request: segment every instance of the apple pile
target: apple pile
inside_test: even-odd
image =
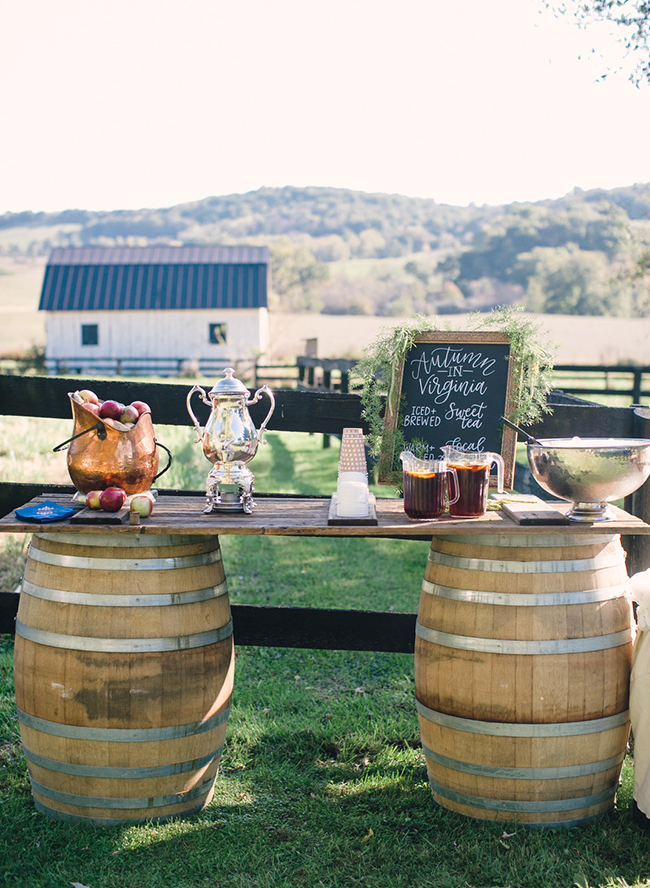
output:
[[[94,490],[89,492],[86,496],[86,505],[92,509],[110,512],[116,512],[120,510],[126,501],[127,496],[126,492],[122,488],[114,487],[109,487],[103,490]]]
[[[74,399],[90,412],[103,420],[106,424],[119,431],[128,431],[132,429],[142,415],[152,413],[149,405],[142,401],[135,400],[128,406],[116,400],[109,400],[101,401],[93,391],[85,389],[74,393]]]
[[[109,512],[118,512],[124,505],[127,498],[126,490],[116,487],[109,487],[104,490],[94,490],[87,493],[86,498],[86,505],[91,509]],[[134,494],[130,503],[130,511],[136,512],[142,517],[149,517],[153,510],[154,497],[150,492]]]

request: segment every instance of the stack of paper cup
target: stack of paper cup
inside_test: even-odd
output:
[[[368,498],[369,494],[368,485],[368,477],[363,435],[363,430],[359,428],[343,428],[337,489],[337,516],[351,518],[368,517],[369,511]]]
[[[343,428],[339,464],[339,474],[351,472],[360,472],[364,474],[367,480],[367,466],[365,452],[363,432],[362,428]]]

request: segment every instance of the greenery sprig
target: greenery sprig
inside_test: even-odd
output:
[[[374,342],[364,349],[363,356],[353,370],[353,380],[361,386],[362,414],[369,424],[368,443],[372,455],[383,460],[387,454],[397,454],[406,447],[401,421],[397,422],[395,432],[384,428],[384,409],[388,404],[400,417],[402,405],[395,403],[399,389],[398,380],[406,356],[420,334],[441,329],[439,316],[433,317],[418,315],[395,327],[384,328]],[[487,314],[475,313],[469,317],[468,330],[490,330],[506,333],[510,338],[510,358],[513,363],[513,376],[516,386],[513,400],[517,407],[506,417],[519,425],[530,424],[552,410],[547,403],[547,395],[550,390],[554,348],[543,341],[538,322],[523,314],[524,308],[506,306],[497,308]],[[401,481],[401,473],[392,466],[380,464],[381,474],[390,480]],[[446,321],[443,329],[450,330],[450,323]],[[413,441],[409,445],[413,450]]]
[[[471,329],[493,329],[506,334],[510,337],[510,358],[513,363],[514,379],[518,382],[514,394],[515,409],[506,417],[518,425],[530,425],[552,411],[547,402],[547,396],[552,386],[553,356],[557,349],[557,345],[546,342],[542,337],[539,321],[524,314],[524,308],[520,306],[504,306],[493,310],[487,314],[475,314],[470,317]]]

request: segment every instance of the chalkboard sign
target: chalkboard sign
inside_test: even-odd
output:
[[[516,433],[502,425],[499,418],[513,409],[513,384],[509,336],[501,333],[432,333],[421,334],[407,354],[394,392],[389,395],[386,416],[386,429],[394,431],[400,429],[406,442],[419,442],[423,447],[425,458],[442,458],[441,448],[446,445],[468,452],[488,451],[501,453],[505,463],[505,487],[513,487],[516,440]],[[398,454],[383,452],[380,461],[380,483],[389,479],[385,468],[393,465]]]

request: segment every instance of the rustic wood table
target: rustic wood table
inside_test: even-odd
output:
[[[256,506],[252,515],[246,515],[241,512],[202,514],[206,498],[200,495],[178,496],[161,493],[151,516],[137,525],[109,523],[110,515],[105,513],[106,523],[86,524],[71,524],[70,519],[57,523],[35,524],[19,520],[13,512],[0,519],[0,532],[13,533],[54,532],[135,534],[250,535],[290,536],[427,538],[440,534],[503,534],[524,535],[536,532],[570,534],[596,533],[629,535],[650,534],[650,524],[612,505],[613,519],[593,524],[580,523],[539,525],[519,524],[502,511],[490,511],[481,519],[456,519],[445,516],[437,519],[410,521],[404,513],[402,499],[376,499],[378,525],[328,525],[330,499],[326,497],[274,496],[256,496]],[[37,504],[46,498],[69,506],[71,497],[63,495],[35,497],[29,504]]]
[[[13,511],[0,520],[0,533],[54,533],[134,535],[141,539],[148,534],[247,535],[416,539],[429,540],[435,534],[467,536],[484,533],[519,536],[523,539],[539,533],[582,534],[587,528],[599,534],[650,535],[650,524],[613,506],[613,519],[593,526],[577,524],[536,527],[521,525],[500,511],[490,511],[482,519],[453,519],[448,516],[433,520],[410,521],[404,513],[401,499],[376,499],[377,526],[328,526],[329,497],[272,496],[256,495],[256,507],[252,515],[237,513],[203,515],[205,499],[202,495],[168,495],[161,493],[153,514],[138,526],[127,524],[73,525],[68,521],[38,525],[18,520]],[[232,608],[238,644],[321,649],[359,650],[414,653],[415,615],[411,613],[388,613],[369,610],[351,610],[235,604]],[[18,593],[6,591],[0,594],[0,631],[11,632],[18,605]],[[50,494],[31,499],[30,505],[46,499],[70,505],[70,494]]]

